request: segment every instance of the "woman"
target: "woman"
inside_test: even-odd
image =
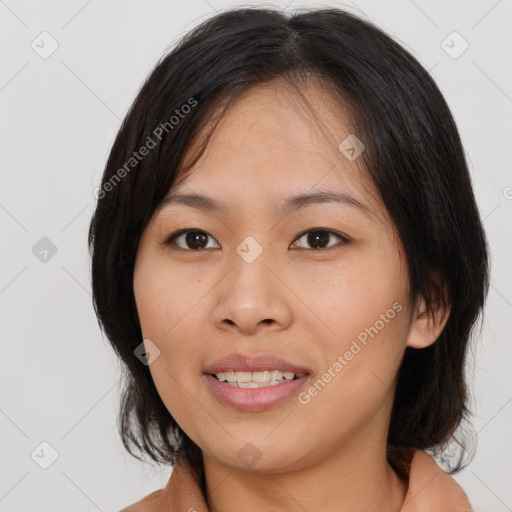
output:
[[[174,467],[168,485],[123,511],[337,510],[342,511],[464,511],[472,509],[461,487],[430,456],[449,444],[468,411],[464,367],[468,339],[483,308],[488,287],[488,250],[457,128],[439,89],[418,61],[373,24],[338,9],[313,9],[289,16],[274,9],[246,8],[222,12],[198,26],[158,63],[139,92],[114,142],[97,196],[99,201],[90,227],[94,303],[100,324],[127,369],[119,426],[126,449]]]

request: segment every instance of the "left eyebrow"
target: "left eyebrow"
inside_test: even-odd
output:
[[[324,190],[313,193],[308,193],[296,195],[288,198],[280,205],[274,202],[271,203],[277,215],[285,215],[289,213],[306,207],[314,204],[331,203],[336,203],[346,205],[358,209],[363,213],[372,217],[372,211],[366,206],[353,197],[344,193]],[[229,212],[229,206],[223,202],[208,196],[195,193],[189,194],[169,193],[162,201],[158,207],[158,210],[172,204],[179,204],[198,209],[213,212],[218,212],[226,214]]]

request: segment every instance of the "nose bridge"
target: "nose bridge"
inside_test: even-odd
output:
[[[271,251],[271,245],[267,236],[255,234],[246,236],[236,247],[230,259],[230,265],[232,269],[231,276],[231,286],[239,286],[243,296],[246,290],[248,296],[257,293],[261,302],[266,294],[274,289],[274,285],[275,277],[268,267],[276,266],[277,258]]]
[[[257,236],[247,235],[244,239],[235,249],[236,254],[247,264],[251,265],[258,260],[260,260],[260,264],[268,259],[269,248],[268,237],[264,237],[263,235],[255,235]]]

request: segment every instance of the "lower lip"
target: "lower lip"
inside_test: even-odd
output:
[[[309,375],[290,381],[285,381],[282,383],[261,388],[239,388],[220,381],[211,375],[206,375],[208,384],[212,391],[223,403],[242,411],[258,411],[268,409],[280,403],[296,393],[308,380]]]

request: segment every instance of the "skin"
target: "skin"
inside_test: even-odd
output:
[[[161,351],[149,368],[160,396],[173,418],[203,451],[208,505],[212,512],[300,510],[349,511],[400,511],[408,487],[386,462],[386,439],[395,387],[396,374],[407,345],[420,349],[436,341],[449,315],[442,311],[436,323],[422,315],[424,304],[420,297],[416,307],[410,303],[408,274],[403,248],[386,211],[366,178],[361,157],[351,162],[338,149],[338,144],[351,133],[346,112],[314,81],[303,90],[328,134],[328,138],[301,108],[293,89],[278,81],[244,92],[217,128],[208,148],[191,172],[173,186],[173,191],[201,193],[227,203],[229,211],[213,213],[174,203],[155,214],[143,233],[138,250],[134,276],[134,291],[144,339],[150,339]],[[202,370],[218,358],[233,353],[248,355],[272,354],[312,370],[306,390],[348,350],[358,334],[374,324],[397,302],[403,307],[308,404],[300,404],[296,395],[267,410],[255,412],[240,411],[219,402],[209,389]],[[341,191],[360,201],[371,213],[340,203],[317,204],[283,215],[272,210],[289,196],[321,190]],[[167,247],[162,244],[172,233],[183,228],[208,232],[200,251],[182,235]],[[249,264],[235,250],[248,235],[254,238],[264,251]],[[262,457],[251,468],[236,455],[250,440]],[[305,230],[320,227],[328,232],[317,244],[307,236],[297,237]],[[336,232],[348,237],[348,243],[337,237]]]

